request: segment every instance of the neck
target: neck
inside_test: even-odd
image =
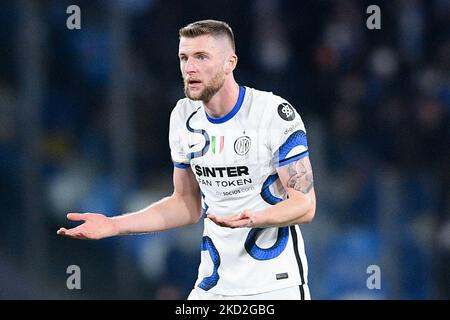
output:
[[[216,118],[220,118],[228,114],[233,108],[238,98],[239,94],[239,86],[236,82],[232,76],[227,79],[221,89],[212,97],[210,101],[204,103],[206,111],[210,117]]]

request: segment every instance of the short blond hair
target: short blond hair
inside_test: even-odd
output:
[[[208,19],[210,20],[203,20],[194,22],[187,25],[179,30],[179,35],[181,39],[181,37],[194,38],[202,35],[223,36],[227,37],[234,51],[236,51],[234,36],[233,32],[231,28],[227,23],[222,21],[214,20]]]

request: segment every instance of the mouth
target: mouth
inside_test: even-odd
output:
[[[199,80],[193,79],[189,79],[191,80],[187,80],[187,85],[190,87],[196,87],[201,84],[201,81]]]

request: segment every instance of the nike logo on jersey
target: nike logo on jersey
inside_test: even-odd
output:
[[[188,146],[190,149],[199,144],[200,143],[197,143],[193,144],[188,144]]]

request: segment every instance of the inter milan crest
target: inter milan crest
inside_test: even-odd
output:
[[[278,113],[281,118],[287,121],[291,121],[295,119],[295,112],[294,108],[287,103],[283,103],[278,106]]]
[[[242,136],[237,139],[234,144],[234,149],[236,153],[237,154],[241,156],[246,155],[250,149],[251,144],[251,140],[250,137],[246,136]]]

